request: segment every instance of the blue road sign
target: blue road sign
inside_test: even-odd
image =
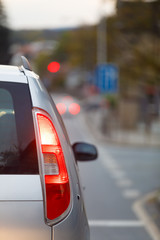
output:
[[[119,74],[118,67],[114,64],[99,64],[96,69],[96,72],[95,85],[99,88],[100,92],[105,93],[116,93],[118,92]]]

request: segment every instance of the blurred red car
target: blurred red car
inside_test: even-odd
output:
[[[58,96],[54,97],[54,100],[56,104],[57,109],[60,114],[65,116],[69,116],[74,115],[74,116],[80,113],[81,109],[79,103],[72,97],[68,95],[62,97]]]

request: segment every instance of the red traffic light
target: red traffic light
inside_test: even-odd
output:
[[[58,72],[60,68],[60,64],[57,62],[53,62],[49,63],[49,64],[47,68],[49,69],[47,70],[51,72],[54,73]]]

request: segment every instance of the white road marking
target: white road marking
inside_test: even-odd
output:
[[[116,170],[112,171],[112,177],[116,179],[124,179],[125,175],[125,173],[121,170]]]
[[[140,219],[144,222],[146,229],[146,230],[149,234],[153,240],[159,240],[160,238],[160,233],[159,229],[156,225],[153,220],[147,212],[145,208],[145,203],[149,201],[155,197],[156,194],[157,196],[157,191],[152,193],[151,193],[146,196],[143,198],[134,203],[133,208],[134,211],[138,217]]]
[[[117,178],[119,179],[123,177],[124,177],[125,174],[120,168],[116,161],[105,151],[103,151],[105,150],[101,148],[100,151],[101,149],[101,157],[102,163],[105,168],[110,171],[113,177],[117,179]]]
[[[100,158],[104,166],[108,169],[108,164],[113,167],[117,167],[117,164],[113,158],[109,155],[107,151],[106,151],[102,148],[99,146]]]
[[[89,220],[89,226],[92,227],[144,227],[144,223],[141,221],[135,220],[137,221],[129,220],[118,220],[120,221],[114,220],[110,220],[112,221],[106,220]]]
[[[101,149],[102,158],[101,156],[101,158],[103,166],[109,171],[111,175],[116,181],[117,186],[121,187],[126,188],[122,193],[124,197],[130,199],[134,199],[140,196],[140,192],[138,190],[134,189],[127,189],[132,186],[133,186],[132,182],[126,176],[125,172],[121,170],[121,169],[115,160],[103,149]]]
[[[113,169],[119,169],[119,166],[111,161],[107,161],[106,164],[107,168],[112,170]]]
[[[140,196],[140,192],[138,190],[134,189],[128,189],[123,191],[123,196],[126,198],[133,199],[131,198],[136,198]]]
[[[120,180],[116,180],[118,181],[116,182],[119,187],[131,187],[133,185],[131,180],[127,179],[128,178],[124,178]]]

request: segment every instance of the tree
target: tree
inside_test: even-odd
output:
[[[96,28],[94,27],[85,26],[78,29],[75,29],[68,32],[63,35],[59,42],[59,44],[57,48],[53,53],[53,57],[54,59],[62,62],[66,62],[70,64],[70,66],[74,67],[78,67],[87,70],[93,70],[95,66],[96,62]]]
[[[159,25],[160,17],[160,0],[152,2],[147,2],[139,0],[137,1],[119,1],[117,12],[117,14],[108,19],[107,25],[108,27],[108,42],[108,58],[110,62],[117,63],[120,69],[120,82],[121,90],[127,91],[127,87],[137,87],[141,84],[151,84],[156,86],[160,84],[159,70],[160,68],[160,29]]]
[[[9,64],[10,57],[9,54],[10,38],[10,31],[8,27],[7,26],[7,17],[6,17],[2,2],[1,0],[0,1],[0,64]]]

